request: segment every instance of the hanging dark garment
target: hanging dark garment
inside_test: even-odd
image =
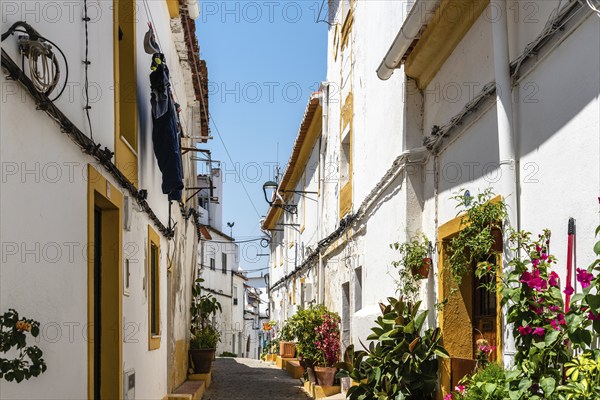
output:
[[[182,201],[183,179],[183,173],[179,135],[178,115],[171,95],[168,68],[162,61],[150,75],[152,93],[151,98],[153,125],[152,136],[154,152],[160,169],[162,173],[162,190],[164,194],[168,194],[168,200]],[[153,58],[160,56],[155,54]]]

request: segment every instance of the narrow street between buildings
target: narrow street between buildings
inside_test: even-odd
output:
[[[207,400],[267,399],[271,400],[290,399],[311,399],[302,388],[299,380],[291,378],[282,370],[267,363],[258,360],[237,358],[218,358],[213,364],[213,382],[202,399]]]

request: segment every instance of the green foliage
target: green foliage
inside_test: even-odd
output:
[[[505,279],[502,304],[508,306],[507,322],[513,325],[513,334],[515,338],[516,348],[515,362],[519,370],[523,371],[523,379],[531,381],[531,395],[544,393],[547,397],[554,390],[554,386],[562,380],[561,367],[569,358],[565,340],[570,331],[578,329],[579,324],[564,315],[562,297],[557,276],[550,270],[556,261],[554,256],[548,253],[550,242],[550,232],[546,230],[534,241],[529,232],[510,232],[509,241],[514,255],[520,250],[521,257],[515,256],[509,263],[510,268]],[[578,347],[581,343],[581,339],[573,343]],[[546,385],[536,384],[543,381]]]
[[[366,351],[354,351],[354,346],[349,346],[345,352],[344,361],[337,366],[343,370],[337,375],[341,377],[349,376],[360,385],[350,388],[347,395],[350,400],[396,399],[417,400],[433,399],[437,385],[438,371],[438,357],[448,358],[448,354],[440,343],[441,337],[439,328],[429,329],[421,336],[421,330],[429,311],[419,312],[420,301],[414,304],[406,302],[402,299],[388,298],[388,304],[380,304],[382,315],[377,318],[373,332],[367,339],[372,341]]]
[[[237,357],[237,354],[230,352],[226,351],[224,352],[219,356],[224,357],[233,357],[233,358]]]
[[[476,272],[479,277],[489,273],[495,276],[496,268],[493,263],[488,262],[490,255],[499,254],[493,247],[495,242],[492,229],[501,229],[503,223],[507,216],[506,205],[503,200],[491,201],[494,197],[493,189],[489,188],[475,196],[467,196],[465,189],[452,197],[458,204],[459,214],[463,214],[461,221],[461,231],[449,241],[447,262],[453,280],[459,285],[462,281],[462,277],[471,270],[473,264],[477,263]]]
[[[214,349],[220,340],[220,333],[213,325],[211,319],[218,312],[222,312],[221,304],[210,294],[201,295],[201,284],[204,279],[197,279],[192,287],[192,304],[190,308],[191,318],[191,334],[190,349]]]
[[[39,336],[39,322],[32,319],[20,318],[18,313],[15,309],[10,309],[0,316],[0,353],[6,353],[14,349],[18,350],[18,356],[13,359],[7,359],[0,356],[0,377],[10,382],[14,380],[19,384],[23,379],[28,380],[32,377],[36,377],[46,371],[47,367],[43,357],[43,352],[36,346],[27,346],[27,333],[34,337]]]
[[[482,369],[470,376],[465,377],[455,390],[464,387],[469,389],[464,389],[464,396],[457,393],[457,397],[466,400],[501,400],[510,399],[510,391],[511,375],[515,375],[514,372],[508,372],[509,376],[507,379],[507,373],[502,366],[496,363],[489,363]]]
[[[287,320],[282,332],[281,339],[285,341],[296,341],[296,350],[298,355],[302,360],[304,364],[310,367],[322,363],[324,356],[323,352],[318,348],[317,341],[318,338],[316,329],[322,325],[325,316],[328,315],[339,320],[339,314],[329,311],[324,305],[316,305],[299,311]]]
[[[398,269],[399,278],[398,283],[398,290],[404,297],[414,302],[419,292],[419,286],[417,278],[414,274],[421,268],[424,259],[429,256],[429,251],[430,243],[426,235],[421,236],[412,238],[410,241],[401,244],[397,242],[389,245],[391,249],[397,250],[400,254],[400,260],[391,262],[393,266]]]
[[[596,399],[600,398],[600,350],[595,350],[583,354],[573,359],[565,364],[565,373],[568,379],[567,384],[559,387],[558,390],[560,400],[591,399]]]

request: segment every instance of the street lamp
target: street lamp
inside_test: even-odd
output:
[[[287,212],[291,214],[297,214],[297,206],[292,204],[285,204],[284,200],[278,192],[278,183],[272,181],[268,181],[263,184],[263,190],[266,202],[272,207],[280,208]],[[279,202],[276,202],[277,199],[273,200],[276,196],[279,200]]]
[[[271,206],[274,205],[272,201],[274,192],[277,190],[278,185],[276,182],[272,181],[268,181],[263,184],[263,190],[266,202]],[[267,192],[268,190],[269,194],[268,196]]]

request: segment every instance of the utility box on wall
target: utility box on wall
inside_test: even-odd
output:
[[[123,397],[124,400],[131,400],[135,399],[135,370],[129,370],[124,372],[124,377],[123,381],[124,389],[123,387],[124,392]]]

